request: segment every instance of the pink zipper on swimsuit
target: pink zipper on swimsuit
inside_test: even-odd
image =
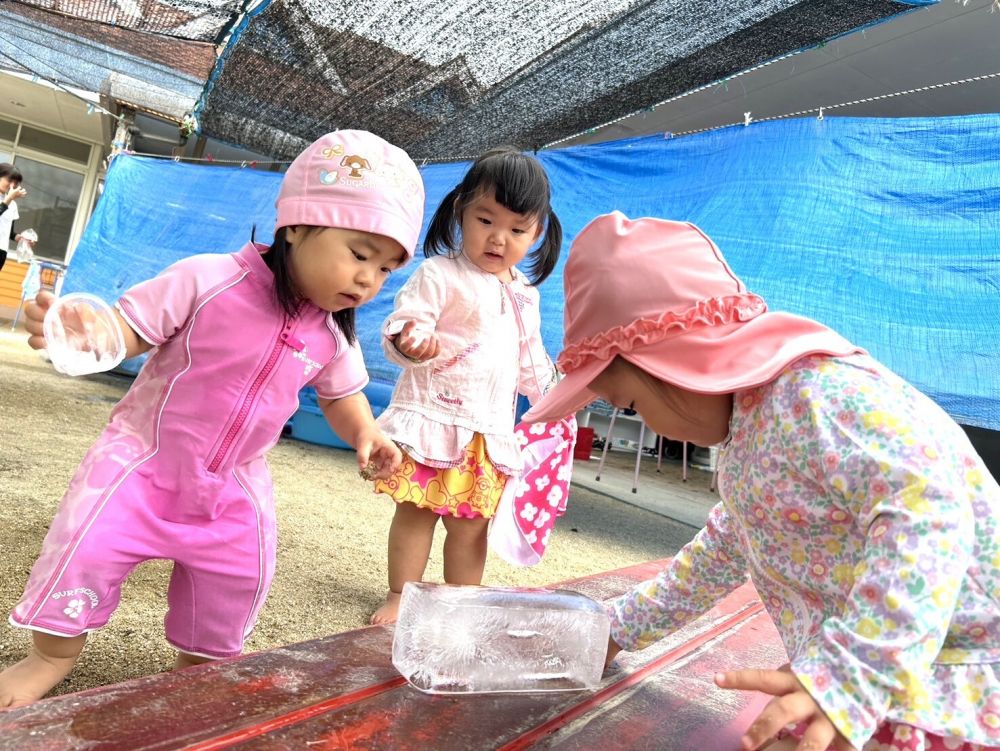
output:
[[[228,431],[218,451],[208,467],[208,471],[213,472],[217,471],[243,425],[261,387],[277,361],[283,347],[289,341],[289,334],[292,324],[288,322],[277,340],[267,361],[253,382],[233,423]]]

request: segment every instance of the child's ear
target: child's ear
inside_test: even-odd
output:
[[[290,245],[294,245],[300,237],[303,229],[304,228],[298,225],[288,226],[286,228],[285,236],[286,244]]]

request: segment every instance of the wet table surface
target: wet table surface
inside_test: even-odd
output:
[[[391,627],[369,627],[227,660],[45,700],[26,707],[0,712],[0,749],[115,751],[249,749],[465,751],[532,749],[655,749],[659,751],[736,751],[740,734],[767,702],[759,695],[720,690],[712,683],[715,672],[743,667],[776,667],[786,660],[778,635],[749,583],[730,594],[699,619],[644,651],[623,655],[598,688],[590,691],[452,696],[425,694],[409,686],[391,664]],[[655,575],[664,561],[654,561],[559,584],[599,600],[611,598]]]

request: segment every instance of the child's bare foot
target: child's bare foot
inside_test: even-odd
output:
[[[33,648],[27,657],[0,673],[0,709],[24,706],[42,698],[68,675],[76,662],[76,657],[63,658],[44,657]]]
[[[390,591],[387,595],[385,604],[375,611],[370,619],[370,624],[375,625],[390,624],[396,622],[397,618],[401,594],[399,593]]]

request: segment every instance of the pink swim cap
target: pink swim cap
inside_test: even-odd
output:
[[[409,260],[413,256],[422,225],[424,209],[424,190],[422,180],[416,166],[405,151],[366,131],[342,130],[323,135],[294,160],[285,174],[277,200],[277,228],[301,225],[359,230],[389,237],[402,244]]]

